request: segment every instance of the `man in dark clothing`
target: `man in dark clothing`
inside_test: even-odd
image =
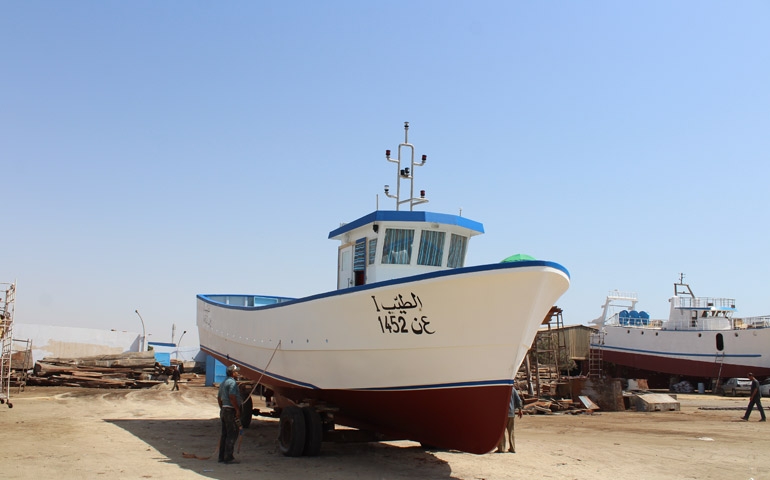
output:
[[[741,419],[748,422],[751,411],[755,404],[759,410],[761,417],[760,422],[765,422],[766,418],[763,407],[761,403],[761,395],[759,382],[752,373],[748,373],[748,377],[751,381],[751,390],[749,403],[745,414]]]
[[[507,436],[509,443],[508,452],[515,453],[514,428],[514,421],[517,409],[519,418],[523,417],[521,410],[523,403],[515,387],[513,387],[509,405],[508,419],[506,425],[506,427],[500,440],[496,452],[501,453],[505,452],[506,438]]]
[[[180,372],[178,367],[174,368],[174,369],[172,373],[172,377],[171,377],[174,383],[172,390],[179,390],[178,382],[180,381]]]
[[[240,463],[233,456],[235,442],[240,432],[241,426],[240,418],[241,416],[241,399],[236,380],[238,376],[239,367],[233,364],[227,367],[227,377],[221,384],[219,388],[218,401],[220,408],[220,417],[222,427],[219,448],[219,462],[230,463]]]

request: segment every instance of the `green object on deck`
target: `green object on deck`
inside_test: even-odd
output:
[[[501,261],[500,263],[512,262],[536,260],[535,258],[525,254],[515,254]]]

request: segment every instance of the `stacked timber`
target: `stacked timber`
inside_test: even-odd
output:
[[[32,357],[31,350],[12,351],[10,364],[11,368],[9,377],[10,381],[9,385],[12,387],[18,387],[22,388],[26,385],[26,381],[28,377],[28,373],[32,368]]]
[[[595,405],[587,406],[580,402],[576,402],[570,399],[562,398],[558,399],[543,397],[535,397],[524,394],[522,399],[524,405],[522,409],[522,413],[527,414],[544,414],[548,415],[555,414],[572,414],[591,413],[597,409]]]
[[[128,352],[118,354],[71,358],[61,358],[47,357],[34,364],[34,375],[27,380],[27,384],[32,385],[59,386],[76,386],[94,388],[139,388],[150,387],[162,382],[162,380],[151,380],[152,376],[156,374],[154,352]]]
[[[523,406],[522,413],[527,414],[544,414],[548,415],[557,414],[571,414],[592,413],[600,408],[586,396],[578,394],[563,396],[557,395],[556,382],[552,383],[553,388],[548,391],[553,393],[539,395],[527,392],[527,382],[521,381],[516,386],[522,399]]]
[[[573,415],[581,413],[592,413],[599,408],[594,405],[584,405],[583,402],[576,402],[568,398],[559,398],[559,399],[539,397],[530,397],[524,394],[522,400],[525,406],[521,410],[522,413],[530,415],[540,414],[543,415],[551,415],[559,413],[565,413]]]
[[[11,370],[28,370],[32,368],[32,353],[30,349],[25,350],[17,351],[12,352],[11,357]]]

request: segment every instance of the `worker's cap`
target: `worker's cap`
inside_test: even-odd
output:
[[[227,374],[231,376],[234,372],[238,372],[241,370],[240,369],[236,364],[232,364],[227,367]]]

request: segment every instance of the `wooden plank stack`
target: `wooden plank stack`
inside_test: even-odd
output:
[[[543,414],[550,415],[556,413],[571,414],[590,413],[596,409],[588,408],[580,402],[574,402],[573,400],[564,398],[559,399],[531,397],[525,393],[522,397],[524,406],[521,413],[528,414]]]
[[[33,375],[27,381],[27,385],[62,386],[74,386],[94,388],[142,388],[149,387],[162,383],[162,380],[153,380],[155,360],[154,353],[150,352],[129,352],[118,354],[71,358],[61,358],[47,357],[40,361],[35,363]]]

